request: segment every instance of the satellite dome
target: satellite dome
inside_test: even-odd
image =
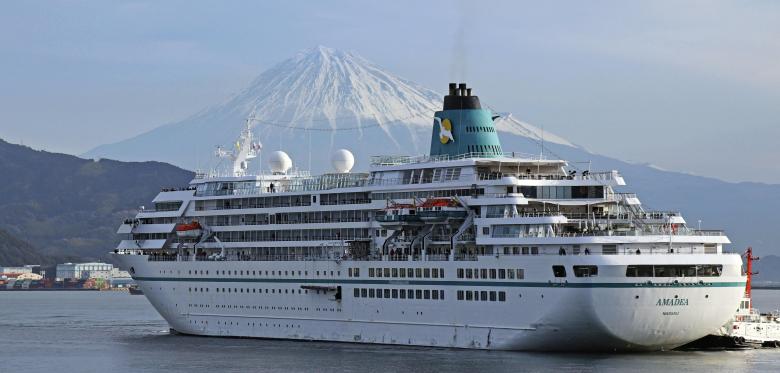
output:
[[[286,173],[292,166],[292,161],[288,154],[282,151],[274,151],[270,156],[268,162],[270,168],[273,173]]]
[[[354,156],[349,150],[345,149],[339,149],[332,155],[331,159],[332,165],[336,172],[341,173],[347,173],[351,170],[354,165]]]

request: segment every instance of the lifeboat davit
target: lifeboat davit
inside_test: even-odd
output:
[[[177,237],[195,238],[200,237],[202,233],[202,226],[197,221],[193,221],[190,223],[181,223],[176,225],[175,229]]]

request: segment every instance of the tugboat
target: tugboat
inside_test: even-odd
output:
[[[715,333],[707,336],[684,347],[684,349],[741,349],[767,347],[780,347],[780,314],[776,312],[762,314],[756,309],[752,307],[751,288],[751,278],[758,273],[752,271],[752,261],[760,259],[752,255],[752,248],[749,247],[743,255],[747,263],[746,274],[747,278],[745,294],[734,317],[730,320]]]

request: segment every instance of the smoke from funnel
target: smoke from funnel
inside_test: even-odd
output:
[[[456,7],[459,14],[453,42],[452,56],[450,60],[450,81],[464,81],[467,77],[467,60],[466,62],[467,53],[465,40],[466,36],[466,27],[467,13],[465,1],[459,1],[457,7]]]

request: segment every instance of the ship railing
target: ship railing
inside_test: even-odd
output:
[[[702,249],[696,249],[692,247],[682,248],[674,248],[662,247],[647,249],[626,248],[613,251],[605,251],[591,250],[585,251],[584,247],[575,251],[571,248],[563,248],[563,252],[560,248],[552,248],[546,249],[537,247],[538,251],[533,253],[529,252],[497,253],[499,254],[478,255],[484,257],[509,256],[513,257],[524,256],[567,256],[572,255],[576,256],[599,255],[609,256],[624,255],[638,256],[647,255],[687,255],[716,254]],[[722,254],[728,254],[724,250]]]
[[[501,213],[487,213],[485,218],[524,218],[529,217],[527,218],[542,217],[551,217],[564,216],[568,217],[567,214],[562,213],[558,212],[522,212],[524,213],[511,214],[511,213],[507,214]]]
[[[360,218],[340,218],[335,220],[327,219],[318,219],[298,220],[276,221],[272,224],[284,225],[293,224],[311,224],[334,223],[345,223],[364,222],[368,223],[374,220],[367,218],[366,219]],[[207,222],[208,225],[212,227],[233,226],[242,226],[265,225],[272,225],[269,220],[257,221],[245,221],[241,222],[231,222],[221,221]]]
[[[457,261],[477,261],[479,256],[480,255],[475,254],[471,254],[457,253],[459,254],[455,254],[454,259]]]
[[[553,235],[548,233],[538,234],[512,233],[495,233],[490,237],[497,238],[540,238],[569,237],[582,237],[605,236],[650,236],[654,235],[667,236],[726,236],[725,232],[721,230],[702,230],[678,229],[675,233],[674,229],[661,228],[652,230],[616,230],[612,231],[608,230],[581,232],[564,232]]]
[[[638,217],[644,219],[652,219],[659,220],[666,219],[673,216],[681,216],[681,213],[678,211],[648,211],[641,214],[639,214]]]
[[[115,249],[114,252],[115,254],[128,255],[144,255],[144,251],[140,249]]]
[[[419,155],[415,156],[399,155],[380,155],[372,156],[370,162],[371,166],[389,166],[421,163],[455,161],[476,158],[510,158],[514,159],[535,161],[542,160],[552,160],[539,154],[534,154],[514,152],[497,153],[495,152],[469,152],[455,155]]]
[[[291,192],[300,192],[330,190],[340,188],[346,188],[361,187],[366,185],[368,180],[368,174],[359,173],[329,174],[313,177],[308,176],[304,177],[282,180],[269,180],[267,186],[254,186],[225,189],[211,190],[197,190],[195,195],[198,197],[211,196],[235,196],[258,195]]]
[[[147,261],[158,262],[163,262],[174,261],[185,260],[180,258],[182,258],[182,257],[175,255],[160,254],[154,253],[150,253],[152,254],[148,254]]]
[[[449,259],[449,255],[443,254],[428,254],[425,258],[429,261],[448,261]]]
[[[431,175],[423,175],[422,177],[388,178],[374,178],[367,180],[366,185],[375,186],[409,185],[414,184],[425,184],[449,182],[465,182],[484,181],[501,180],[506,177],[513,177],[522,180],[602,180],[607,181],[612,180],[614,175],[620,175],[615,171],[592,173],[585,176],[577,175],[568,175],[557,173],[552,174],[542,173],[532,173],[528,174],[518,173],[504,173],[500,172],[486,173],[481,173],[474,175],[462,175],[456,178],[447,178],[445,174],[440,174],[435,178]]]
[[[520,193],[483,193],[478,195],[478,198],[518,198],[518,197],[522,198],[524,194]]]

